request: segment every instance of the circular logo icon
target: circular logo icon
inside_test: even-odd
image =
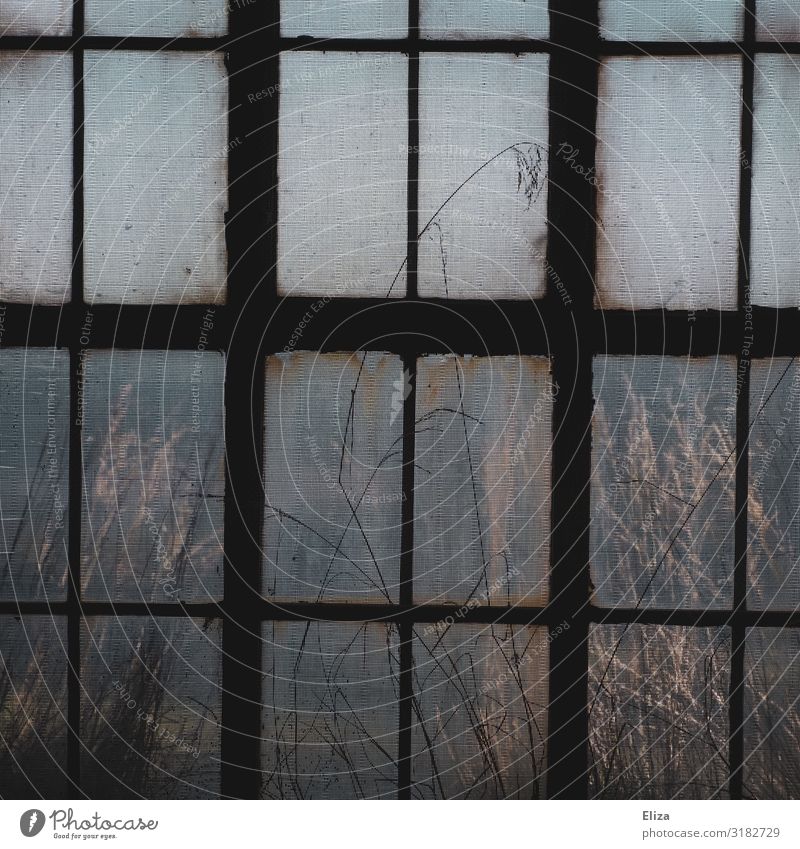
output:
[[[38,835],[42,830],[45,824],[45,815],[41,810],[35,809],[31,809],[22,814],[20,821],[20,829],[23,835],[30,837]]]

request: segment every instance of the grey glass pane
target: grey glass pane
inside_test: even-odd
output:
[[[67,794],[66,766],[67,702],[66,622],[63,617],[34,617],[0,616],[0,797],[5,799],[48,798],[58,797]]]
[[[723,57],[613,58],[604,60],[600,68],[598,125],[597,174],[588,173],[585,178],[598,183],[598,240],[597,305],[604,308],[731,309],[736,307],[738,209],[740,161],[740,104],[741,66],[739,58]],[[562,143],[556,152],[577,169],[581,166],[581,153]]]
[[[69,441],[69,356],[67,351],[29,348],[0,350],[0,522],[2,526],[2,566],[0,570],[0,600],[63,600],[66,595],[67,557]]]
[[[735,360],[731,358],[686,359],[640,356],[636,357],[597,357],[594,362],[595,413],[593,422],[591,555],[595,602],[601,606],[648,607],[728,608],[731,602],[734,549]]]
[[[727,797],[729,775],[727,743],[729,734],[728,709],[730,641],[727,629],[689,628],[647,625],[592,626],[589,647],[589,731],[590,735],[589,792],[591,798],[628,799],[699,799]]]
[[[87,33],[93,35],[188,37],[210,37],[224,35],[227,31],[227,17],[229,8],[236,9],[248,4],[241,0],[169,0],[115,0],[85,0],[85,25]]]
[[[85,746],[81,753],[81,774],[83,789],[90,798],[108,799],[141,796],[152,799],[207,798],[220,794],[221,663],[221,628],[218,622],[184,618],[98,617],[89,619],[82,635],[82,692],[81,733]]]
[[[609,40],[724,41],[739,39],[743,33],[743,15],[744,3],[740,0],[600,0],[600,21],[602,37]]]
[[[545,791],[545,745],[547,730],[549,637],[545,628],[508,626],[460,625],[437,624],[415,626],[414,661],[414,725],[412,731],[412,796],[424,799],[468,799],[541,798]]]
[[[58,36],[69,35],[71,31],[73,0],[4,0],[0,6],[0,35],[39,35]]]
[[[756,7],[756,36],[758,40],[765,41],[773,40],[778,41],[800,41],[800,5],[797,0],[757,0]]]
[[[547,38],[549,31],[548,7],[547,0],[471,0],[420,0],[420,23],[421,33],[424,38],[441,39]]]
[[[227,84],[223,55],[206,53],[121,51],[87,51],[85,60],[86,122],[85,193],[86,204],[85,275],[87,299],[107,303],[132,303],[221,302],[225,300],[226,251],[223,220],[227,206]]]
[[[83,597],[94,600],[179,602],[218,599],[222,597],[224,477],[223,397],[224,361],[220,354],[179,351],[90,352],[83,358],[82,419],[83,468],[85,499],[82,529]]]
[[[548,87],[548,56],[541,54],[508,55],[488,54],[425,54],[420,59],[419,231],[419,291],[423,296],[470,298],[519,298],[542,297],[546,292]]]
[[[261,755],[263,772],[261,796],[272,799],[358,799],[397,796],[397,762],[399,646],[396,625],[303,622],[274,622],[263,625],[264,663]]]
[[[747,630],[745,657],[745,739],[744,788],[745,798],[768,799],[800,799],[800,677],[800,632],[796,629],[757,628]]]
[[[0,51],[0,221],[0,300],[58,305],[69,298],[72,260],[72,188],[73,80],[71,55],[53,52]]]
[[[405,259],[407,251],[407,110],[408,62],[405,56],[364,52],[290,52],[281,54],[278,258],[278,292],[285,295],[374,296],[402,296],[405,292]]]
[[[281,34],[288,37],[299,36],[367,38],[405,38],[408,32],[408,0],[281,0]]]
[[[551,434],[552,399],[555,389],[551,382],[549,361],[545,358],[432,356],[419,359],[417,381],[414,559],[414,601],[452,602],[459,604],[541,604],[546,602],[549,558]]]
[[[299,352],[268,357],[266,371],[264,487],[266,498],[264,545],[265,560],[264,593],[278,601],[397,601],[402,511],[402,403],[405,393],[405,378],[399,357],[379,353],[325,354]]]

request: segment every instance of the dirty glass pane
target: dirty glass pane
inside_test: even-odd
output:
[[[263,625],[263,696],[261,757],[263,773],[261,796],[270,799],[346,799],[395,798],[397,791],[397,762],[399,647],[396,625],[319,622],[270,622]]]
[[[267,597],[280,601],[337,601],[358,602],[397,601],[401,528],[402,405],[406,392],[406,380],[399,357],[374,352],[325,354],[298,352],[268,357],[266,371],[264,487],[266,500],[264,546],[265,561],[264,590]]]
[[[601,36],[606,40],[724,41],[742,38],[743,32],[743,13],[744,3],[740,0],[601,0],[600,5]]]
[[[548,4],[546,0],[471,0],[420,0],[420,24],[422,37],[432,39],[488,39],[499,38],[512,39],[535,38],[546,39],[549,31]]]
[[[408,62],[405,56],[364,52],[290,53],[281,55],[278,259],[278,290],[281,295],[375,296],[402,296],[405,292],[405,259],[407,251],[407,104]]]
[[[728,710],[730,639],[727,629],[694,628],[648,625],[592,626],[589,647],[589,798],[626,799],[693,799],[726,798],[728,793]]]
[[[71,55],[53,52],[0,51],[0,221],[0,297],[3,301],[57,304],[69,299],[72,259],[72,183],[73,84]]]
[[[800,306],[800,287],[797,282],[797,270],[800,260],[800,152],[797,141],[800,124],[800,63],[797,57],[765,55],[757,55],[754,82],[754,119],[752,195],[751,300],[756,304],[773,307]]]
[[[66,351],[29,348],[0,350],[0,485],[0,515],[3,555],[0,570],[0,600],[63,600],[66,595],[67,560],[69,429],[69,357]]]
[[[547,598],[550,517],[551,415],[555,387],[551,382],[549,361],[544,358],[431,356],[419,359],[417,381],[414,589],[415,601],[503,605],[544,603]]]
[[[226,250],[224,235],[224,214],[227,208],[227,83],[223,55],[174,52],[88,51],[85,58],[86,126],[85,193],[86,204],[85,279],[87,298],[106,303],[131,303],[222,302],[225,297]]]
[[[758,40],[765,41],[800,41],[800,6],[796,0],[757,0],[756,9],[756,36]]]
[[[469,298],[520,298],[544,296],[546,289],[545,261],[546,253],[548,98],[548,56],[539,53],[514,56],[493,54],[423,54],[420,59],[419,291],[422,296]]]
[[[458,625],[438,623],[415,626],[414,659],[414,685],[415,699],[412,734],[412,797],[424,799],[505,799],[543,798],[545,791],[549,646],[547,628],[503,625]]]
[[[767,799],[800,799],[800,709],[798,703],[800,696],[800,631],[793,629],[756,628],[747,630],[745,657],[745,739],[744,792],[745,798]]]
[[[0,7],[0,35],[39,35],[58,36],[69,35],[72,27],[72,14],[73,0],[2,0]]]
[[[85,0],[85,23],[87,34],[94,35],[188,37],[210,37],[224,35],[227,31],[227,16],[229,8],[239,8],[247,4],[240,0],[169,0],[117,0]]]
[[[90,352],[83,358],[82,432],[85,503],[82,529],[83,597],[94,600],[178,602],[218,599],[222,596],[224,476],[223,397],[224,363],[220,354],[179,351]]]
[[[67,795],[66,767],[67,705],[66,623],[64,618],[44,616],[34,617],[0,616],[0,795],[3,799],[50,798]]]
[[[221,656],[221,625],[215,621],[184,618],[89,617],[82,635],[82,681],[81,730],[85,748],[81,754],[81,773],[83,789],[91,799],[131,798],[140,795],[151,799],[208,798],[220,794]]]
[[[366,38],[405,38],[408,33],[408,0],[281,0],[281,34],[288,37],[298,36]]]
[[[595,405],[593,425],[591,554],[594,603],[604,606],[710,609],[731,606],[734,545],[735,359],[726,358],[621,357],[596,357],[593,378]]]
[[[741,64],[737,57],[671,57],[667,59],[637,57],[604,59],[600,70],[598,126],[597,173],[586,177],[598,181],[598,282],[597,305],[603,308],[730,309],[736,308]],[[581,166],[581,152],[564,143],[555,151],[577,169]]]

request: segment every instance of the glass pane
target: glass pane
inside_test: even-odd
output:
[[[81,778],[84,792],[93,799],[131,798],[140,795],[150,799],[207,798],[220,794],[221,660],[221,628],[218,622],[184,618],[98,617],[88,619],[82,637],[82,698],[81,731],[85,747],[81,753]]]
[[[67,700],[66,623],[63,617],[34,617],[0,616],[0,795],[3,799],[50,798],[67,796],[66,764],[67,718]]]
[[[85,494],[82,548],[84,598],[96,600],[178,602],[210,600],[222,598],[224,475],[223,399],[224,361],[220,354],[195,352],[117,351],[88,353],[83,360],[83,467]]]
[[[420,197],[419,290],[422,296],[469,298],[520,298],[544,296],[546,289],[546,263],[548,57],[539,53],[514,56],[487,54],[423,54],[420,59]]]
[[[408,33],[408,0],[281,0],[281,34],[288,37],[297,36],[381,38],[405,38]]]
[[[399,647],[395,625],[309,622],[273,622],[263,625],[264,659],[262,733],[262,797],[273,799],[361,799],[397,796],[397,759]]]
[[[720,41],[739,39],[743,33],[743,0],[600,0],[600,21],[602,38],[613,40]]]
[[[0,35],[37,35],[62,36],[71,34],[73,0],[3,0],[0,10]],[[5,84],[2,87],[5,92]]]
[[[166,3],[161,0],[85,0],[86,32],[91,35],[187,37],[212,37],[227,33],[227,18],[228,8],[240,8],[247,4],[241,1],[211,0],[170,0]]]
[[[445,623],[415,626],[414,663],[414,725],[412,731],[412,797],[426,799],[466,799],[543,798],[545,791],[545,745],[547,730],[549,637],[546,629],[504,625],[462,625],[451,627]]]
[[[797,270],[800,260],[800,154],[797,144],[798,128],[800,124],[800,66],[797,57],[757,55],[754,84],[754,163],[752,179],[752,207],[751,296],[753,303],[773,307],[800,306],[800,289],[797,284]]]
[[[756,9],[756,36],[758,40],[766,41],[770,40],[781,41],[800,41],[800,6],[796,0],[757,0]]]
[[[85,60],[86,124],[85,196],[86,200],[85,275],[87,298],[106,303],[131,303],[222,302],[225,298],[226,251],[223,220],[227,205],[227,82],[222,55],[171,52],[87,51]]]
[[[589,798],[626,799],[691,799],[726,798],[728,794],[728,744],[729,730],[728,709],[730,641],[727,629],[689,628],[649,625],[592,626],[590,633],[589,728]]]
[[[748,630],[745,645],[745,739],[744,792],[745,798],[767,799],[798,799],[800,795],[800,713],[798,706],[800,687],[800,631],[793,629],[756,628]]]
[[[405,292],[405,259],[407,251],[407,105],[408,61],[404,56],[373,53],[282,53],[281,64],[278,256],[278,293],[285,295],[402,296]]]
[[[414,586],[415,600],[465,604],[542,604],[547,600],[550,518],[551,417],[554,388],[550,378],[550,362],[544,358],[431,356],[419,359],[417,381]]]
[[[0,351],[0,485],[0,520],[2,524],[4,560],[0,575],[0,600],[62,600],[66,597],[69,451],[69,354],[65,351],[30,348]]]
[[[601,227],[598,236],[597,305],[604,308],[735,309],[737,298],[737,259],[741,64],[737,57],[672,57],[665,59],[636,57],[605,59],[600,69],[597,161],[598,211]],[[563,143],[555,150],[576,168],[580,167],[580,152]]]
[[[688,359],[640,356],[636,357],[596,357],[594,364],[594,396],[591,549],[595,604],[606,606],[709,609],[731,607],[734,554],[735,434],[735,360],[731,358]]]
[[[405,378],[399,357],[379,353],[325,354],[299,352],[268,357],[266,370],[265,433],[265,594],[278,601],[397,601],[402,508],[402,403],[405,393]]]
[[[71,55],[51,52],[0,51],[0,187],[0,214],[3,224],[0,228],[0,297],[3,301],[57,304],[69,299],[72,261],[72,192],[73,76]]]
[[[498,2],[494,0],[420,0],[420,24],[422,37],[433,39],[481,39],[504,38],[509,39],[536,38],[547,39],[549,31],[548,0],[531,0]]]

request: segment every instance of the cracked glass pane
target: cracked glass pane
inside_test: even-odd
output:
[[[227,17],[229,7],[238,8],[244,4],[239,0],[189,0],[170,0],[166,3],[161,0],[84,0],[86,33],[92,35],[126,36],[197,37],[210,37],[224,35],[227,31]]]
[[[408,33],[408,0],[281,0],[281,34],[288,37],[300,36],[366,38],[405,38]]]
[[[420,30],[422,37],[430,39],[523,39],[532,38],[547,39],[549,31],[548,5],[547,0],[483,0],[420,0]]]
[[[739,0],[657,0],[600,0],[601,37],[608,40],[691,41],[728,41],[741,38],[743,33],[743,15],[744,3]]]
[[[64,36],[72,32],[73,0],[4,0],[0,6],[0,35],[31,35]]]

